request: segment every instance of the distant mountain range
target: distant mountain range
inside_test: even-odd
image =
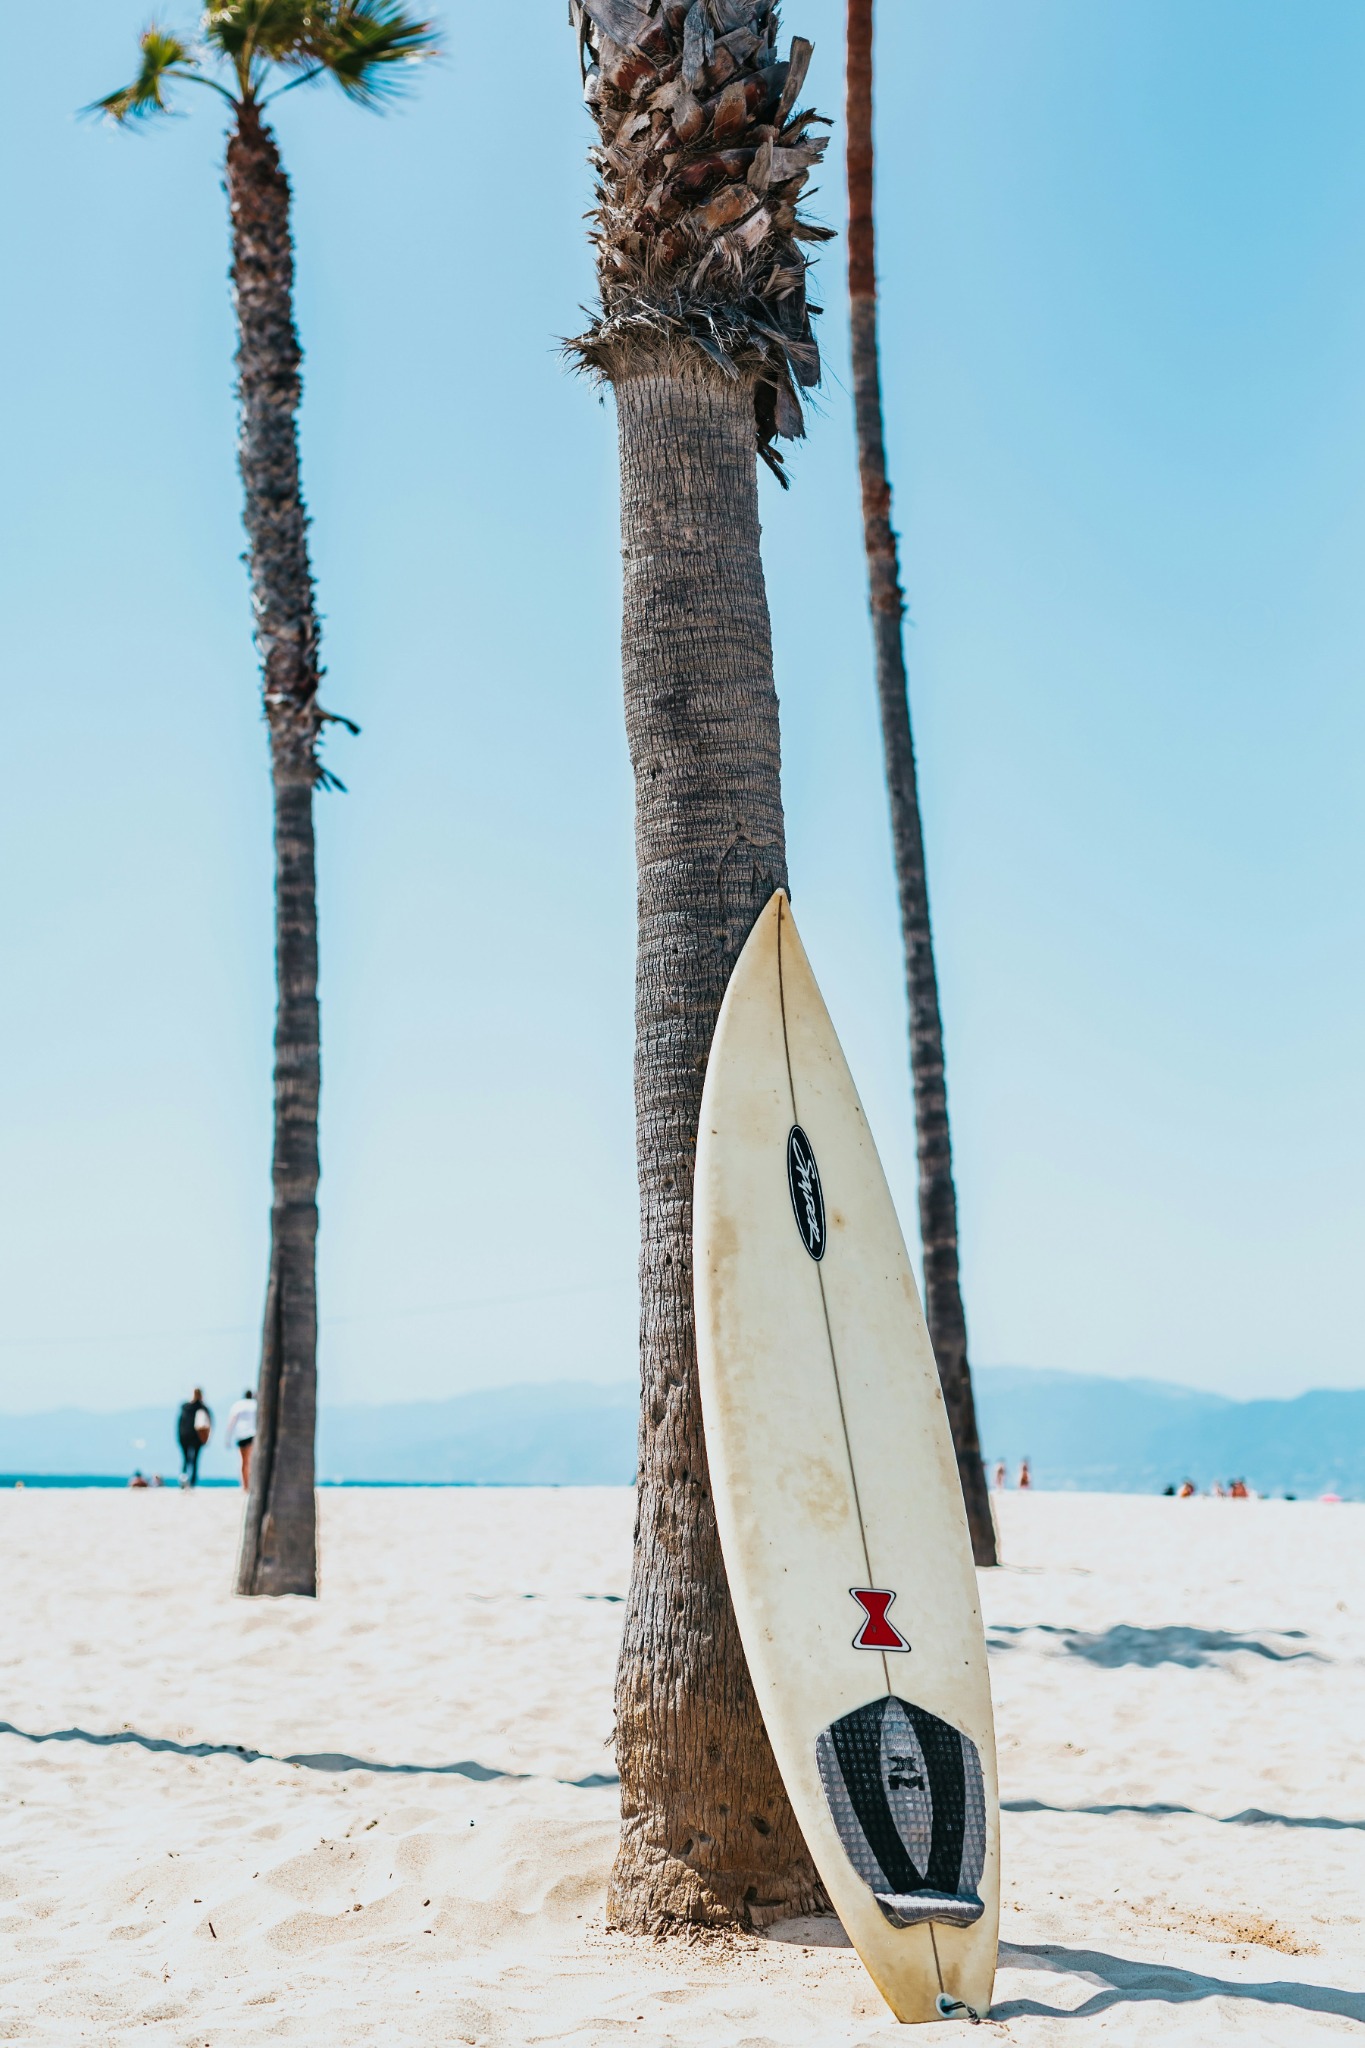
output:
[[[1256,1492],[1313,1496],[1331,1489],[1346,1498],[1365,1499],[1365,1389],[1311,1391],[1292,1399],[1240,1401],[1159,1381],[1107,1379],[1038,1369],[997,1367],[976,1372],[980,1434],[987,1461],[1008,1460],[1013,1480],[1019,1458],[1029,1457],[1035,1483],[1044,1488],[1152,1493],[1189,1476],[1203,1492],[1214,1482],[1241,1477]]]
[[[1200,1487],[1242,1476],[1255,1491],[1313,1496],[1326,1490],[1365,1500],[1365,1390],[1311,1392],[1290,1400],[1239,1401],[1157,1381],[1112,1379],[1025,1368],[980,1368],[975,1375],[982,1443],[988,1462],[1030,1459],[1035,1483],[1042,1488],[1153,1493],[1188,1476]],[[629,1484],[634,1473],[637,1405],[633,1386],[565,1382],[491,1389],[436,1402],[321,1407],[318,1470],[321,1479],[402,1483]],[[125,1476],[136,1466],[170,1476],[178,1469],[173,1408],[102,1414],[78,1410],[0,1417],[0,1475]],[[204,1476],[226,1477],[233,1468],[227,1447],[215,1441],[204,1458]]]

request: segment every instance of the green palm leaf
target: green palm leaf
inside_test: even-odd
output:
[[[417,63],[437,53],[438,37],[433,24],[409,13],[397,0],[326,0],[312,9],[312,57],[354,101],[375,107],[406,83],[396,75],[396,67]]]
[[[136,78],[128,85],[95,102],[85,111],[104,113],[119,123],[168,111],[162,87],[167,78],[193,69],[195,60],[187,45],[178,38],[153,26],[140,39],[142,63]]]
[[[351,98],[373,105],[399,84],[389,67],[415,62],[434,53],[437,41],[432,25],[409,14],[398,0],[214,0],[204,16],[204,38],[242,71],[265,61],[310,77],[329,73]]]
[[[210,0],[203,19],[204,40],[236,64],[258,58],[288,63],[302,61],[309,34],[309,26],[316,9],[308,0]]]
[[[259,100],[265,75],[271,66],[293,73],[292,85],[330,74],[351,100],[376,108],[404,85],[397,69],[435,55],[440,40],[432,23],[407,11],[400,0],[209,0],[202,22],[203,43],[209,52],[226,60],[237,77],[237,99]],[[168,76],[190,77],[233,99],[224,86],[196,73],[196,60],[187,43],[153,25],[141,38],[142,66],[134,82],[96,102],[88,111],[105,113],[119,122],[167,110],[162,88]]]

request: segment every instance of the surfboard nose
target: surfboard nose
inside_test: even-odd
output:
[[[756,917],[739,955],[730,986],[734,987],[734,981],[776,970],[783,925],[791,929],[790,903],[786,888],[778,887]]]

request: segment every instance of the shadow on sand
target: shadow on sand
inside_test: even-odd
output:
[[[1252,1654],[1271,1661],[1330,1661],[1311,1649],[1281,1649],[1255,1636],[1183,1626],[1142,1628],[1120,1623],[1102,1631],[1088,1632],[1049,1624],[1017,1625],[994,1624],[988,1631],[990,1649],[1000,1653],[1020,1646],[1016,1639],[1034,1634],[1059,1638],[1064,1652],[1105,1668],[1134,1665],[1152,1668],[1166,1663],[1193,1669],[1214,1664],[1216,1659],[1239,1652]],[[1304,1640],[1304,1632],[1299,1630],[1267,1631],[1282,1641]]]
[[[1000,1943],[1000,1966],[1076,1976],[1095,1985],[1095,1995],[1070,2009],[1030,1999],[1009,1999],[992,2003],[991,2018],[1002,2021],[1029,2015],[1083,2020],[1121,2004],[1147,2002],[1185,2003],[1218,1997],[1266,2005],[1283,2006],[1365,2022],[1365,1994],[1282,1980],[1260,1981],[1229,1980],[1168,1966],[1129,1960],[1094,1951],[1070,1949],[1053,1944],[1019,1945]]]
[[[238,1745],[201,1743],[187,1744],[128,1731],[101,1734],[76,1728],[39,1733],[30,1732],[0,1720],[0,1734],[9,1734],[31,1743],[79,1742],[98,1747],[132,1745],[157,1754],[163,1752],[197,1759],[223,1755],[247,1763],[265,1761],[326,1772],[363,1771],[380,1774],[417,1775],[453,1775],[480,1782],[508,1779],[533,1780],[540,1774],[513,1772],[485,1766],[471,1759],[440,1766],[375,1762],[335,1751],[279,1756]],[[585,1790],[619,1783],[615,1774],[593,1773],[577,1780],[550,1780]]]
[[[1000,1801],[1001,1811],[1019,1814],[1044,1813],[1105,1816],[1127,1814],[1148,1817],[1184,1815],[1205,1819],[1220,1825],[1252,1825],[1271,1824],[1294,1828],[1365,1831],[1365,1820],[1346,1820],[1323,1816],[1290,1816],[1253,1808],[1228,1816],[1212,1816],[1184,1805],[1168,1803],[1131,1804],[1117,1802],[1075,1806],[1064,1806],[1029,1798]]]

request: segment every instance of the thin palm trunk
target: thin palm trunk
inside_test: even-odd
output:
[[[435,29],[390,0],[217,0],[202,17],[197,44],[156,25],[143,32],[136,76],[92,106],[120,125],[168,113],[171,84],[198,83],[234,110],[226,163],[238,345],[239,454],[256,643],[261,667],[273,780],[277,988],[270,1256],[258,1394],[258,1425],[237,1572],[237,1590],[244,1594],[317,1593],[314,1451],[316,1404],[316,1264],[320,1061],[313,793],[336,782],[318,762],[318,739],[329,717],[318,705],[319,637],[301,486],[297,431],[301,354],[294,324],[290,189],[261,109],[277,92],[326,75],[353,103],[376,107],[399,87],[399,72],[437,52]]]
[[[778,720],[757,506],[753,389],[681,350],[649,370],[617,378],[624,585],[622,652],[627,730],[635,776],[638,909],[635,1078],[639,1177],[642,1406],[635,1555],[616,1690],[616,1745],[624,1826],[608,1899],[612,1924],[645,1932],[698,1923],[755,1923],[816,1908],[820,1887],[773,1761],[740,1646],[717,1537],[698,1397],[692,1294],[692,1204],[696,1133],[707,1056],[724,988],[755,918],[786,876]]]
[[[947,1406],[976,1563],[989,1567],[998,1560],[977,1428],[959,1273],[957,1204],[953,1177],[942,1030],[902,632],[904,606],[886,463],[879,360],[873,193],[873,0],[849,0],[847,38],[847,169],[849,196],[849,284],[856,428],[879,699],[904,945],[919,1172],[919,1213],[924,1262],[926,1316]]]
[[[243,481],[253,609],[270,740],[275,814],[277,995],[270,1261],[258,1395],[258,1424],[236,1587],[243,1594],[316,1594],[314,1455],[316,1392],[316,1261],[320,1058],[313,794],[318,775],[318,635],[296,440],[301,354],[294,325],[290,194],[272,134],[251,101],[241,105],[226,157],[232,232],[232,279],[239,331],[240,467]]]

